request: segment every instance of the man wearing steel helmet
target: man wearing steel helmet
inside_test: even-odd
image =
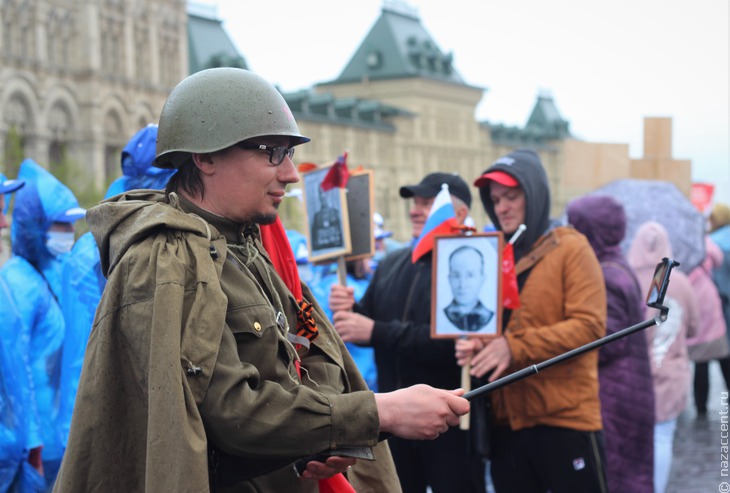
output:
[[[547,176],[538,155],[530,149],[519,149],[500,158],[475,181],[485,210],[497,229],[509,240],[523,223],[527,230],[514,242],[515,264],[521,307],[504,311],[502,335],[485,344],[475,340],[457,342],[457,355],[460,364],[471,363],[472,375],[478,377],[488,375],[490,382],[503,375],[541,362],[602,337],[606,327],[606,294],[600,265],[587,239],[573,228],[561,226],[549,218],[550,196]],[[597,352],[590,352],[491,393],[494,416],[492,435],[491,475],[496,491],[529,493],[606,492],[597,372]]]
[[[200,71],[181,82],[170,94],[159,120],[156,166],[179,169],[163,192],[145,190],[116,197],[90,210],[88,222],[100,248],[102,267],[108,279],[87,349],[66,457],[55,491],[164,491],[317,492],[318,481],[347,480],[359,491],[398,491],[388,447],[379,442],[382,432],[414,438],[434,438],[456,424],[469,405],[457,392],[419,386],[388,394],[370,393],[343,345],[305,285],[291,280],[297,266],[276,213],[288,185],[300,179],[292,161],[294,147],[310,140],[302,136],[282,96],[270,83],[245,69],[221,68]],[[291,466],[297,459],[330,450],[332,458],[309,461],[300,479]],[[372,447],[375,462],[343,457],[339,449]]]

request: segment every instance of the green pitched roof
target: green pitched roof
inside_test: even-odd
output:
[[[413,114],[403,109],[376,101],[351,97],[337,99],[330,93],[317,93],[311,90],[302,90],[297,92],[282,94],[298,122],[304,120],[373,129],[391,132],[396,131],[391,118],[397,116],[413,117]]]
[[[525,127],[511,126],[500,124],[494,124],[487,121],[480,122],[481,126],[489,131],[493,142],[497,144],[516,147],[520,146],[543,147],[548,145],[552,141],[571,137],[568,121],[562,118],[551,96],[542,93],[537,99],[536,103]]]
[[[244,59],[239,53],[228,35],[223,28],[222,21],[202,13],[188,10],[188,35],[189,57],[189,73],[192,74],[204,69],[224,66],[229,67],[248,68]]]
[[[367,78],[371,80],[418,77],[429,77],[459,84],[465,83],[453,67],[453,58],[451,54],[444,54],[436,44],[428,32],[423,28],[417,13],[392,5],[383,7],[381,14],[339,77],[329,83],[355,82]]]
[[[536,103],[526,125],[526,129],[543,133],[550,138],[563,138],[571,136],[569,129],[569,122],[563,119],[556,106],[552,96],[545,94],[539,95]]]

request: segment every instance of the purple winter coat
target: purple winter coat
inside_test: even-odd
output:
[[[609,491],[613,493],[653,493],[653,438],[655,419],[654,393],[646,334],[639,332],[603,346],[599,351],[599,392],[604,430],[606,457],[606,472]],[[567,207],[568,220],[575,228],[586,236],[601,264],[607,291],[607,336],[644,320],[643,296],[641,288],[619,245],[625,236],[626,220],[623,207],[612,198],[605,196],[590,196],[575,200]]]

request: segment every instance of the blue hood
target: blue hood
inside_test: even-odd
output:
[[[16,192],[11,231],[12,253],[23,258],[41,270],[45,263],[53,258],[52,254],[45,248],[46,233],[53,222],[73,222],[85,216],[85,210],[80,208],[77,200],[72,192],[49,172],[30,159],[26,159],[21,163],[18,178],[24,180],[26,184]]]
[[[175,169],[165,169],[152,167],[156,152],[156,142],[158,130],[158,125],[151,124],[136,133],[125,146],[121,155],[121,163],[123,176],[112,183],[106,193],[105,199],[133,189],[164,189],[169,179],[176,171]]]

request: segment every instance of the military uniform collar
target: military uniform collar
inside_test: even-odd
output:
[[[232,221],[224,217],[209,211],[198,206],[183,196],[179,195],[180,208],[187,213],[192,213],[197,215],[213,226],[226,238],[226,242],[230,244],[235,244],[242,243],[245,237],[250,236],[256,239],[260,238],[260,231],[258,225],[254,223],[245,223],[243,224]]]

